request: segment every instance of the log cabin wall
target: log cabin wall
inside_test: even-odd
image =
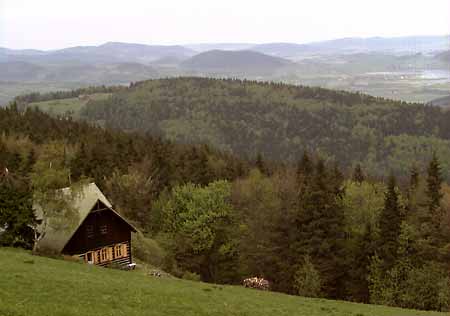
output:
[[[63,249],[63,253],[70,255],[81,254],[108,246],[124,243],[130,248],[131,238],[131,230],[129,225],[112,211],[101,203],[99,203],[90,213]],[[131,261],[131,248],[128,252]]]
[[[93,264],[101,266],[107,266],[113,264],[120,266],[126,266],[132,262],[131,257],[131,246],[130,241],[118,244],[114,244],[103,247],[90,250],[85,253],[81,254],[76,254],[87,263]]]

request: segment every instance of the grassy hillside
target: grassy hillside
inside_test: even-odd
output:
[[[97,93],[89,95],[85,98],[74,98],[60,99],[38,102],[29,103],[27,107],[36,107],[43,111],[48,113],[52,115],[64,115],[70,112],[74,118],[78,118],[80,112],[85,105],[91,100],[103,100],[108,98],[111,95],[107,93]]]
[[[25,251],[0,247],[0,315],[7,316],[106,315],[256,315],[263,316],[267,315],[350,316],[384,316],[445,315],[440,313],[424,312],[385,307],[297,297],[245,289],[238,286],[221,286],[173,279],[148,277],[141,271],[126,272],[101,268],[70,262],[34,256]]]

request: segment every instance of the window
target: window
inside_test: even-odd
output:
[[[122,257],[122,245],[116,245],[115,248],[115,257],[118,258]]]
[[[107,225],[105,224],[103,225],[101,225],[100,228],[100,233],[103,235],[107,234]]]
[[[101,259],[102,263],[104,261],[110,260],[108,258],[108,251],[107,251],[108,249],[107,248],[103,248],[101,251]]]
[[[86,228],[86,232],[87,238],[93,238],[94,236],[94,226],[92,225],[87,225]]]

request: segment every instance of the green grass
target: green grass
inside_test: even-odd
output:
[[[102,268],[78,263],[35,256],[25,251],[7,248],[0,248],[0,316],[47,316],[128,315],[185,315],[253,315],[264,316],[268,315],[341,316],[377,316],[390,315],[394,316],[433,315],[445,315],[439,313],[423,312],[378,306],[374,306],[337,301],[304,298],[243,288],[239,286],[219,286],[170,278],[158,278],[147,276],[141,271],[121,271]]]
[[[47,101],[30,103],[27,107],[37,107],[42,111],[50,114],[51,115],[63,115],[69,112],[73,112],[73,118],[79,118],[79,114],[82,109],[86,104],[89,100],[82,100],[78,98],[68,98],[66,99],[53,100]],[[97,100],[106,99],[111,94],[107,93],[97,93],[88,96],[90,100]]]

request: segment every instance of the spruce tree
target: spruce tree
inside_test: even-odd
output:
[[[365,176],[363,172],[360,164],[358,163],[355,168],[353,174],[353,178],[352,176],[353,181],[354,181],[358,183],[363,183],[361,182],[365,181]]]
[[[434,153],[427,170],[427,191],[426,189],[428,209],[431,222],[435,225],[439,225],[440,221],[440,203],[443,196],[441,190],[442,180],[443,182],[441,171],[440,164],[437,157],[435,153]]]
[[[383,209],[380,216],[380,232],[379,245],[378,247],[379,251],[378,256],[384,261],[384,267],[386,270],[392,267],[395,263],[398,245],[398,238],[401,231],[402,215],[401,208],[399,204],[399,195],[396,186],[396,180],[395,176],[391,174],[388,181],[388,187],[385,196],[385,201]]]
[[[410,184],[409,182],[410,189],[411,191],[415,191],[418,188],[420,179],[420,173],[418,168],[416,164],[413,164],[410,171]]]
[[[296,176],[298,184],[304,182],[311,177],[314,171],[314,167],[308,152],[305,151],[302,156],[302,158],[298,161],[297,165]]]
[[[343,253],[344,221],[342,201],[339,195],[336,191],[333,171],[327,169],[323,161],[319,160],[316,165],[314,174],[310,182],[306,184],[300,194],[298,204],[298,215],[296,223],[297,229],[296,241],[294,244],[293,251],[299,263],[305,255],[309,255],[312,261],[319,272],[323,281],[323,289],[326,296],[330,298],[335,298],[342,297],[341,288],[341,284],[344,268],[343,269],[344,258]]]
[[[265,175],[269,175],[269,172],[265,162],[261,153],[258,153],[258,154],[255,161],[255,166],[261,173]]]

